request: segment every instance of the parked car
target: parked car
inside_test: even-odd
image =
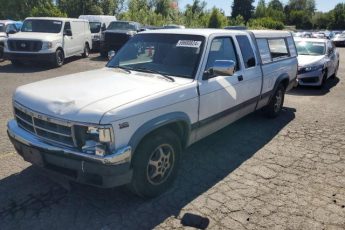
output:
[[[23,61],[47,61],[51,63],[56,67],[59,67],[63,65],[65,58],[77,55],[81,55],[84,57],[89,57],[89,52],[92,47],[91,33],[88,21],[79,19],[65,18],[33,17],[26,19],[24,22],[20,32],[10,37],[5,44],[4,54],[7,59],[11,60],[12,64],[19,65],[23,63]]]
[[[117,20],[115,16],[103,15],[81,15],[80,14],[79,19],[84,19],[89,21],[92,35],[92,45],[93,49],[99,51],[100,47],[100,41],[102,34],[102,32],[106,30],[106,29],[112,21],[116,21]]]
[[[106,57],[107,57],[109,52],[115,52],[119,51],[122,46],[137,33],[144,30],[141,24],[136,22],[124,21],[113,21],[115,22],[111,22],[106,31],[103,32],[101,38],[101,45],[100,52],[101,56]]]
[[[298,53],[298,60],[299,66],[298,73],[298,77],[297,77],[299,85],[316,86],[323,87],[329,77],[336,75],[339,67],[339,54],[336,48],[333,43],[329,40],[325,39],[300,39],[296,38],[295,40]]]
[[[345,34],[343,33],[335,35],[335,37],[331,40],[334,42],[335,46],[339,47],[340,46],[345,46]]]
[[[126,184],[137,194],[146,197],[156,196],[168,189],[177,175],[182,150],[201,139],[219,130],[255,110],[263,109],[270,118],[278,116],[283,106],[285,92],[295,85],[297,72],[297,54],[291,33],[280,31],[239,31],[208,29],[164,29],[143,32],[136,35],[115,55],[105,68],[42,81],[19,87],[15,92],[13,97],[15,119],[8,122],[8,134],[17,152],[27,161],[53,171],[71,180],[100,187],[112,187]]]
[[[245,26],[228,26],[223,29],[234,30],[245,30],[249,29]]]
[[[0,60],[4,59],[3,58],[4,50],[4,46],[7,39],[11,34],[14,34],[18,32],[18,29],[16,25],[16,22],[9,20],[0,20]]]
[[[312,33],[312,38],[314,38],[325,39],[326,37],[325,33],[321,32],[316,32]]]
[[[310,32],[296,32],[295,34],[294,32],[294,37],[303,37],[308,38],[312,37],[312,33]]]
[[[185,29],[185,26],[183,25],[169,24],[168,25],[164,25],[163,28],[164,29]]]

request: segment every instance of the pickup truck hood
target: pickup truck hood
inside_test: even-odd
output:
[[[10,35],[10,39],[15,39],[32,40],[37,40],[52,41],[57,39],[59,34],[48,33],[44,33],[28,32],[19,32],[15,34],[14,33],[11,37]]]
[[[182,83],[172,82],[168,81],[162,78],[154,77],[150,74],[132,72],[132,74],[125,73],[121,70],[108,68],[80,73],[41,81],[22,86],[17,89],[14,96],[14,100],[23,106],[32,110],[55,118],[59,118],[65,120],[92,123],[99,123],[104,114],[108,111],[122,106],[138,100],[179,86]]]
[[[323,64],[322,61],[325,56],[323,55],[316,56],[308,55],[299,55],[298,58],[298,65],[301,67],[310,66],[316,64]]]

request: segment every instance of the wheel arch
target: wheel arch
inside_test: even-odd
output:
[[[133,153],[135,153],[136,149],[141,142],[147,137],[151,134],[160,130],[165,129],[169,129],[175,133],[180,138],[182,147],[183,149],[187,146],[189,139],[191,127],[190,125],[191,123],[188,115],[182,112],[175,112],[160,116],[148,121],[138,128],[132,136],[128,144],[132,147]]]

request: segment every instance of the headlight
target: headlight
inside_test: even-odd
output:
[[[100,40],[100,36],[99,35],[95,35],[93,38],[93,40],[97,40],[96,41]]]
[[[324,67],[324,65],[319,65],[315,66],[305,67],[304,70],[306,72],[310,72],[315,71],[321,69],[325,68]]]
[[[95,126],[86,127],[80,126],[75,126],[75,135],[78,145],[84,153],[93,155],[104,156],[111,153],[115,148],[113,130],[111,126],[103,126],[99,127]]]
[[[42,49],[43,50],[49,49],[53,48],[53,43],[51,42],[43,42]]]
[[[128,31],[126,34],[130,36],[133,36],[137,33],[134,31]]]

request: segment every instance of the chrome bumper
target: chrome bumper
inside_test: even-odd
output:
[[[82,160],[92,161],[98,163],[106,165],[116,165],[131,162],[132,151],[130,146],[125,147],[120,149],[109,155],[103,157],[94,155],[90,155],[70,149],[61,147],[54,146],[42,140],[28,132],[20,128],[15,120],[12,120],[7,123],[8,135],[11,137],[21,143],[28,146],[53,152],[56,152],[64,157],[69,157],[79,158]]]

